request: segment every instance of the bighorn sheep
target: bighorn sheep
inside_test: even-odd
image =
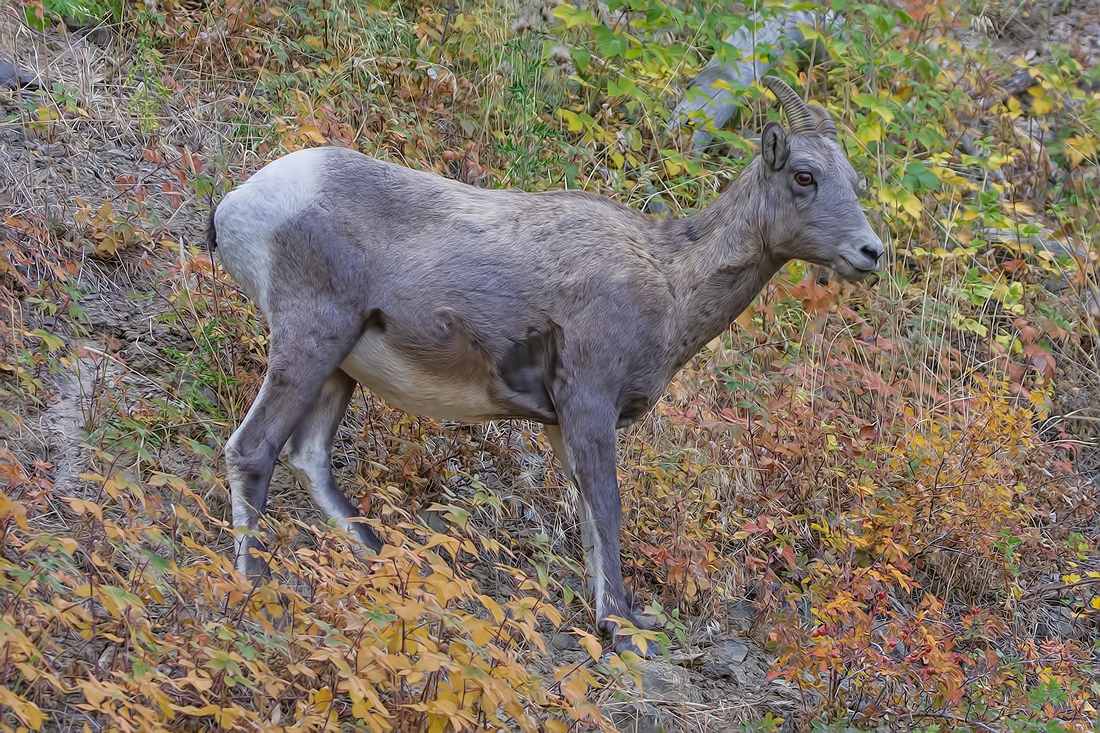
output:
[[[271,335],[267,376],[253,405],[226,447],[234,527],[255,530],[267,504],[269,480],[281,454],[324,512],[376,551],[382,544],[338,486],[330,465],[331,444],[357,381],[402,411],[466,422],[526,418],[542,423],[553,451],[579,489],[581,529],[599,629],[617,635],[611,615],[635,621],[620,571],[621,502],[616,474],[616,430],[634,423],[660,399],[672,377],[700,348],[728,328],[784,263],[796,258],[829,266],[852,281],[875,271],[885,248],[869,224],[857,197],[858,177],[841,150],[832,118],[818,105],[806,105],[783,81],[769,76],[763,83],[776,95],[791,124],[789,132],[773,121],[763,128],[760,154],[707,210],[683,219],[656,219],[589,192],[565,191],[531,194],[510,190],[484,190],[331,146],[297,151],[269,164],[223,198],[206,233],[228,271],[265,314]],[[261,576],[265,568],[254,533],[237,533],[237,565],[246,575]]]

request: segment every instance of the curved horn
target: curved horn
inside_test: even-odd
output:
[[[761,83],[774,93],[790,122],[792,132],[798,134],[814,133],[817,129],[817,122],[807,106],[793,89],[778,77],[771,76],[762,79]]]
[[[837,139],[837,129],[834,121],[831,116],[824,107],[815,103],[810,103],[809,108],[816,121],[816,128],[819,133],[833,139]]]

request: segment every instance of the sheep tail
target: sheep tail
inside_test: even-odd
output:
[[[211,254],[217,247],[217,235],[215,223],[215,216],[216,206],[211,210],[210,214],[205,232],[205,239],[208,250]]]

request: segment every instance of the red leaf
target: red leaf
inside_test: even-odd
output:
[[[1029,358],[1028,364],[1033,367],[1043,375],[1044,380],[1050,379],[1054,376],[1056,368],[1056,361],[1054,357],[1037,344],[1029,344],[1024,348],[1024,352]]]

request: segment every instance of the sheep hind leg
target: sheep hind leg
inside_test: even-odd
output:
[[[258,396],[241,424],[228,441],[225,452],[231,493],[237,568],[245,575],[257,582],[269,571],[268,562],[253,550],[265,552],[263,544],[256,535],[260,520],[266,510],[270,480],[281,450],[317,401],[324,385],[353,347],[362,329],[362,318],[354,315],[334,319],[330,311],[322,324],[307,312],[298,316],[271,317],[271,344],[269,349],[268,371]]]
[[[354,521],[359,515],[355,507],[340,488],[332,470],[331,453],[334,438],[355,389],[356,381],[339,368],[327,379],[315,404],[284,447],[284,457],[299,482],[307,489],[314,501],[331,520],[354,536],[365,546],[376,552],[382,548],[382,541],[370,527],[361,521]]]

